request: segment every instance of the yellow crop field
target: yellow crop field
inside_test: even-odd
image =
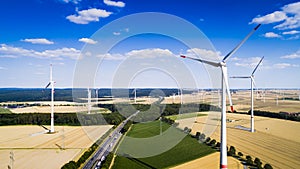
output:
[[[45,134],[43,128],[38,126],[6,126],[0,127],[0,168],[7,168],[12,162],[10,158],[12,152],[14,160],[13,167],[16,168],[29,168],[36,169],[41,168],[48,169],[59,168],[63,165],[71,160],[78,160],[82,153],[107,131],[113,126],[109,125],[106,125],[104,126],[71,127],[69,126],[54,126],[57,132],[53,134]]]

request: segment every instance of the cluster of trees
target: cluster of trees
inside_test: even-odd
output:
[[[220,108],[212,105],[206,104],[202,104],[191,103],[187,104],[182,104],[184,105],[178,104],[169,104],[165,105],[165,108],[163,113],[162,114],[163,116],[176,115],[180,113],[189,113],[193,112],[208,111],[220,111]]]
[[[300,116],[297,116],[297,112],[296,114],[290,114],[281,112],[279,113],[275,113],[267,111],[254,110],[254,115],[259,116],[261,116],[273,118],[283,119],[295,121],[300,121]],[[250,111],[249,109],[248,114],[251,114],[251,110]]]
[[[268,163],[263,166],[261,165],[263,165],[260,159],[259,158],[255,158],[254,161],[250,155],[247,155],[245,159],[243,159],[243,154],[242,152],[238,152],[237,154],[235,147],[230,145],[229,150],[227,146],[227,154],[230,156],[237,158],[239,158],[239,160],[244,161],[247,165],[257,167],[255,168],[262,169],[272,169],[272,166],[269,164]],[[196,133],[193,137],[199,141],[204,143],[209,146],[217,150],[220,150],[220,142],[218,142],[214,139],[209,138],[211,137],[206,137],[204,133],[198,132],[196,132]],[[186,126],[183,131],[188,130],[188,129]]]
[[[161,121],[162,121],[175,127],[179,125],[179,123],[177,122],[175,122],[175,120],[168,118],[167,118],[163,116],[161,117]]]
[[[120,132],[123,134],[125,134],[129,129],[133,122],[131,120],[127,121],[127,122],[121,130]]]

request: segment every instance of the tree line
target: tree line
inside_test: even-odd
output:
[[[256,157],[253,161],[253,158],[249,155],[245,156],[245,158],[244,159],[244,154],[241,152],[237,152],[234,146],[230,146],[228,150],[228,146],[227,148],[227,155],[238,159],[246,164],[246,165],[258,168],[259,169],[273,169],[273,167],[268,163],[266,163],[263,167],[263,164],[260,159]],[[206,135],[205,134],[200,132],[196,132],[196,134],[191,136],[201,142],[217,150],[218,151],[220,151],[220,142],[218,142],[214,139],[209,138],[211,137],[206,137]],[[184,132],[189,133],[191,132],[191,129],[190,129],[186,127],[184,128]]]
[[[124,117],[118,113],[116,111],[115,113],[99,114],[101,113],[95,114],[77,113],[58,113],[54,114],[54,123],[57,125],[62,125],[77,126],[84,125],[82,126],[93,125],[103,125],[107,124],[116,125],[120,124],[124,119]],[[21,114],[0,114],[0,126],[9,125],[49,125],[50,123],[50,114],[40,113],[25,113]]]

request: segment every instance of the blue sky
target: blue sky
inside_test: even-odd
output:
[[[261,56],[265,56],[264,62],[256,73],[256,83],[259,88],[300,88],[300,82],[299,74],[300,66],[300,2],[287,0],[247,0],[243,1],[233,0],[224,1],[212,0],[190,0],[186,1],[180,0],[138,0],[121,1],[101,0],[29,0],[25,1],[17,0],[0,1],[0,78],[0,87],[43,87],[49,80],[49,66],[51,62],[54,66],[53,76],[57,87],[61,88],[73,86],[74,69],[80,52],[85,45],[101,45],[103,38],[95,39],[91,38],[95,32],[110,22],[127,15],[142,12],[159,12],[171,14],[184,19],[193,24],[203,32],[212,43],[218,55],[224,56],[253,28],[259,23],[263,24],[260,28],[228,61],[228,69],[229,75],[249,75]],[[187,49],[182,49],[179,42],[171,38],[158,35],[145,34],[129,38],[115,46],[111,51],[111,57],[102,62],[95,79],[95,87],[110,87],[113,75],[118,66],[122,62],[122,58],[130,56],[137,53],[142,57],[148,54],[155,55],[163,53],[176,59],[181,52],[185,53]],[[150,71],[136,79],[136,87],[174,87],[175,83],[170,79],[165,81],[165,75],[158,75],[154,71]],[[211,88],[211,84],[204,82],[208,78],[202,64],[183,61],[191,71],[195,72],[194,76],[203,77],[196,80],[200,87]],[[249,80],[236,80],[230,79],[231,88],[249,88]],[[119,36],[134,30],[125,26],[111,31],[110,37]],[[157,76],[156,83],[151,77]]]

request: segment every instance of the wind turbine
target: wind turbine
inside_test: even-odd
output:
[[[248,38],[258,29],[261,24],[259,24],[231,51],[219,62],[209,61],[201,59],[189,57],[187,56],[181,55],[182,58],[186,58],[194,60],[203,63],[216,67],[220,67],[222,76],[221,80],[221,84],[222,96],[221,100],[222,102],[221,123],[221,139],[220,168],[223,169],[227,169],[227,152],[226,123],[226,90],[227,92],[230,104],[231,110],[233,113],[233,108],[231,98],[229,86],[228,81],[228,76],[227,71],[226,60],[235,53]]]
[[[262,57],[259,62],[256,66],[255,68],[250,76],[234,76],[230,78],[245,78],[249,79],[247,78],[251,79],[251,130],[250,128],[251,132],[254,132],[254,106],[253,91],[253,86],[257,86],[255,84],[254,78],[254,74],[256,71],[258,67],[261,63],[264,58],[265,57]]]
[[[96,104],[98,108],[98,98],[99,100],[98,95],[98,90],[100,89],[96,88],[96,93],[95,91],[96,97]]]
[[[48,132],[53,133],[55,132],[54,127],[54,83],[55,83],[52,78],[52,64],[50,64],[50,80],[46,87],[44,88],[48,88],[51,84],[51,124],[50,131]]]
[[[88,114],[90,114],[91,110],[91,89],[89,88],[87,89],[88,93]]]
[[[134,92],[134,103],[136,103],[136,88],[134,88],[133,92],[132,90],[132,95]]]

